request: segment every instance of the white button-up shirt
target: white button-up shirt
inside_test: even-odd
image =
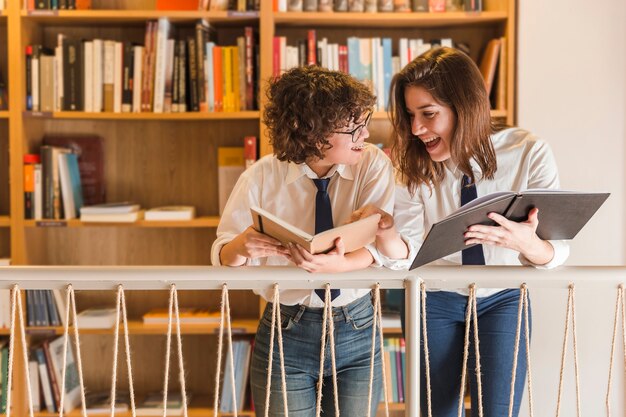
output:
[[[559,178],[555,159],[549,145],[528,132],[518,128],[510,128],[491,135],[497,159],[497,170],[493,179],[481,179],[481,172],[474,160],[471,164],[477,181],[476,186],[478,197],[501,191],[521,191],[534,188],[551,189],[559,189]],[[407,260],[395,260],[384,258],[384,265],[393,269],[405,269],[409,267],[431,226],[459,208],[461,198],[460,194],[463,174],[449,159],[445,164],[445,176],[440,186],[430,189],[424,184],[417,187],[415,195],[411,196],[405,186],[398,184],[396,192],[396,201],[393,214],[396,224],[405,241],[409,242],[410,252]],[[532,265],[539,268],[552,268],[564,263],[569,255],[569,244],[564,241],[550,241],[554,249],[554,257],[548,264],[541,266],[534,265],[518,252],[493,245],[483,245],[484,256],[486,265]],[[457,252],[431,263],[430,265],[441,265],[462,264],[461,252]],[[477,296],[482,297],[494,294],[501,289],[477,289]],[[458,290],[462,294],[467,294],[466,290]],[[541,222],[541,212],[538,221]]]
[[[220,252],[223,246],[252,225],[251,206],[258,206],[281,218],[313,236],[315,227],[315,200],[317,189],[312,179],[318,176],[305,164],[297,164],[280,161],[271,154],[258,161],[242,174],[234,188],[226,205],[217,230],[217,237],[212,248],[211,258],[213,265],[220,265]],[[333,215],[333,225],[338,226],[349,220],[352,212],[368,204],[372,204],[390,213],[393,209],[395,184],[393,169],[389,158],[374,145],[366,144],[359,162],[354,165],[335,165],[326,176],[331,178],[328,189]],[[323,307],[323,302],[312,290],[282,290],[280,294],[281,303],[287,305],[302,304],[312,307]],[[340,296],[333,300],[332,306],[340,306],[345,305],[367,294],[371,289],[342,289]],[[294,265],[284,257],[267,257],[248,260],[247,265]],[[374,258],[374,266],[381,266],[381,257],[373,244],[366,246]],[[259,294],[269,301],[272,295],[270,291],[260,291]]]

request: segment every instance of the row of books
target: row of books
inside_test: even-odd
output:
[[[276,12],[354,12],[366,12],[370,13],[381,12],[435,12],[458,11],[462,10],[467,11],[482,11],[482,0],[366,0],[274,0],[273,7]]]
[[[92,0],[24,0],[24,6],[27,11],[40,10],[84,10],[91,9],[92,5]]]
[[[253,11],[258,11],[260,6],[260,0],[156,0],[155,10],[200,10],[223,11],[236,11],[240,12]],[[86,10],[92,8],[92,0],[25,0],[24,5],[27,11],[40,10]],[[4,0],[0,0],[0,5],[4,5]]]
[[[392,38],[370,38],[348,37],[346,46],[328,42],[327,37],[316,41],[316,30],[309,30],[307,39],[298,41],[296,46],[287,46],[287,37],[274,37],[273,72],[276,77],[292,67],[317,64],[332,70],[337,70],[352,74],[356,78],[366,83],[377,97],[377,110],[386,110],[391,80],[394,74],[398,72],[414,58],[434,47],[443,46],[453,47],[453,43],[451,38],[434,39],[430,42],[426,42],[422,39],[399,38],[398,47],[398,56],[392,56]]]
[[[6,412],[7,393],[8,371],[8,340],[0,340],[0,414],[5,414]]]
[[[387,388],[390,402],[401,403],[405,402],[405,393],[406,379],[405,375],[406,365],[406,347],[404,338],[384,338],[384,351],[383,360],[386,368],[385,381]],[[381,393],[381,401],[384,401],[384,389]]]
[[[60,290],[26,290],[26,303],[27,325],[33,327],[58,326],[64,326],[66,310],[65,298]]]
[[[211,40],[212,29],[206,20],[197,21],[194,35],[183,39],[173,39],[174,28],[166,18],[146,22],[145,45],[101,39],[86,40],[72,39],[60,33],[57,37],[57,45],[53,50],[37,44],[26,46],[26,86],[27,110],[48,112],[57,111],[114,112],[149,112],[162,113],[196,111],[210,112],[250,110],[257,108],[257,48],[252,27],[244,27],[244,36],[237,37],[237,46],[220,46]]]
[[[147,221],[181,221],[195,219],[195,207],[191,206],[165,206],[152,208],[148,210],[141,209],[140,205],[132,202],[116,202],[114,203],[106,203],[90,206],[85,206],[80,209],[80,220],[84,222],[117,223],[130,223],[143,219]]]

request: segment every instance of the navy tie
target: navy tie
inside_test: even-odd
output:
[[[485,265],[484,255],[482,245],[476,245],[462,251],[462,265]],[[461,190],[461,206],[462,206],[477,198],[477,192],[475,183],[470,184],[470,180],[467,175],[463,175]]]
[[[332,209],[329,195],[327,191],[330,180],[330,178],[326,178],[322,179],[313,179],[314,182],[318,190],[316,195],[315,218],[315,234],[317,234],[333,228]],[[314,291],[322,301],[325,299],[325,290],[318,289]],[[336,289],[331,289],[331,301],[340,295],[340,290]]]

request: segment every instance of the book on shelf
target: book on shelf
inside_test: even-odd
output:
[[[127,201],[123,201],[121,202],[114,202],[85,206],[80,210],[81,214],[126,214],[136,212],[140,209],[140,205],[133,202]]]
[[[488,42],[479,65],[479,68],[484,81],[487,94],[490,95],[491,93],[498,64],[501,45],[501,38],[495,38]]]
[[[144,211],[142,210],[127,213],[111,214],[81,214],[80,221],[87,223],[133,223],[139,220],[143,220]]]
[[[291,243],[296,243],[312,254],[324,253],[334,248],[336,239],[341,237],[344,243],[346,254],[374,242],[380,219],[380,214],[375,214],[351,223],[345,224],[317,234],[311,235],[267,211],[258,207],[251,207],[251,212],[254,229],[261,233],[268,235],[280,241],[284,244]]]
[[[86,411],[88,415],[99,414],[108,414],[111,410],[111,393],[109,389],[104,391],[87,392],[85,396]],[[116,394],[116,401],[114,409],[115,413],[123,413],[129,410],[130,397],[128,391],[118,391]]]
[[[218,197],[219,213],[221,216],[230,195],[240,176],[245,170],[244,147],[219,147],[217,156],[218,174]]]
[[[28,367],[30,382],[30,387],[32,396],[33,406],[33,411],[37,412],[41,411],[41,401],[42,393],[40,389],[39,365],[32,353],[28,363]],[[0,408],[0,412],[3,412],[1,406]]]
[[[163,416],[164,407],[163,398],[163,392],[154,392],[152,393],[148,393],[144,399],[137,405],[136,412],[136,416]],[[180,392],[168,392],[165,416],[179,416],[183,414],[183,398]],[[189,402],[191,398],[191,393],[187,392],[187,404],[189,407]]]
[[[63,357],[65,340],[63,336],[49,341],[44,341],[43,345],[49,355],[49,367],[51,368],[59,390],[64,389],[64,405],[63,409],[64,413],[69,413],[80,404],[81,401],[77,367],[72,350],[71,343],[67,344],[67,355],[65,371],[65,386],[62,388],[63,367]],[[60,408],[59,400],[56,409]]]
[[[548,240],[573,239],[606,200],[610,193],[564,191],[551,189],[538,189],[518,192],[499,192],[480,197],[465,205],[445,218],[433,224],[415,258],[410,269],[413,269],[466,248],[464,234],[468,227],[477,224],[495,226],[495,222],[488,218],[488,214],[494,212],[502,215],[513,222],[526,221],[531,208],[539,208],[539,223],[536,232],[541,239]]]
[[[8,344],[6,340],[0,340],[0,414],[6,413],[7,396],[8,392],[7,390],[8,378],[8,365],[9,359]]]
[[[33,350],[33,354],[37,361],[39,371],[40,385],[43,395],[43,403],[48,413],[54,413],[57,409],[52,389],[52,383],[50,377],[46,356],[44,352],[44,348],[41,344],[32,349]]]
[[[75,179],[75,167],[72,168],[74,173],[71,179],[80,181],[81,194],[84,205],[92,205],[104,203],[106,195],[105,189],[106,187],[104,173],[104,146],[102,137],[90,134],[47,134],[42,138],[43,145],[69,149],[76,157],[78,166],[79,178]]]
[[[26,290],[27,325],[33,327],[59,326],[64,325],[65,315],[65,304],[60,304],[63,297],[59,290]]]
[[[220,322],[220,312],[211,312],[208,310],[188,307],[179,308],[180,324],[212,324]],[[143,316],[143,323],[147,325],[158,324],[168,324],[169,320],[169,310],[166,308],[156,308],[146,312]],[[173,322],[175,319],[174,315],[172,315]]]
[[[246,388],[249,372],[252,347],[250,340],[238,340],[233,342],[232,361],[234,365],[235,385],[235,392],[232,391],[231,374],[231,357],[230,352],[227,348],[220,401],[220,412],[225,413],[233,413],[235,409],[239,412],[243,411],[245,399]]]
[[[144,218],[148,221],[160,221],[183,220],[192,220],[195,216],[195,207],[191,206],[163,206],[161,207],[156,207],[145,211]]]
[[[117,317],[117,310],[114,308],[88,308],[77,314],[77,322],[80,329],[108,329],[114,327]]]
[[[258,140],[256,136],[245,136],[244,139],[244,154],[245,168],[247,169],[259,159],[259,151]]]

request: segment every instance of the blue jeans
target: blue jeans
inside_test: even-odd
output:
[[[373,322],[373,307],[369,294],[345,306],[333,308],[335,346],[339,404],[341,416],[366,417],[370,377],[370,365]],[[289,306],[281,305],[281,312],[284,356],[289,413],[289,417],[315,417],[317,390],[317,383],[319,376],[323,309],[306,307],[301,305]],[[251,390],[257,417],[264,415],[272,305],[268,303],[257,330],[251,366]],[[276,332],[273,357],[269,416],[284,416],[279,353]],[[327,335],[322,396],[322,411],[324,416],[335,416],[330,348]],[[377,337],[376,342],[375,367],[371,410],[374,417],[381,395],[382,386],[380,345]]]
[[[426,304],[433,417],[456,417],[458,412],[458,403],[461,380],[465,330],[465,319],[468,297],[453,292],[437,291],[427,293]],[[514,351],[520,290],[512,289],[502,291],[491,296],[477,299],[477,306],[482,390],[484,417],[500,417],[508,415],[513,356]],[[518,416],[526,376],[525,335],[524,330],[525,322],[522,316],[522,324],[516,372],[514,408],[513,416]],[[467,370],[469,376],[473,415],[477,415],[478,405],[478,395],[475,368],[476,363],[472,327]],[[422,415],[427,415],[425,367],[424,351],[422,338],[421,349],[421,405]],[[529,303],[529,318],[532,325],[531,312]]]

